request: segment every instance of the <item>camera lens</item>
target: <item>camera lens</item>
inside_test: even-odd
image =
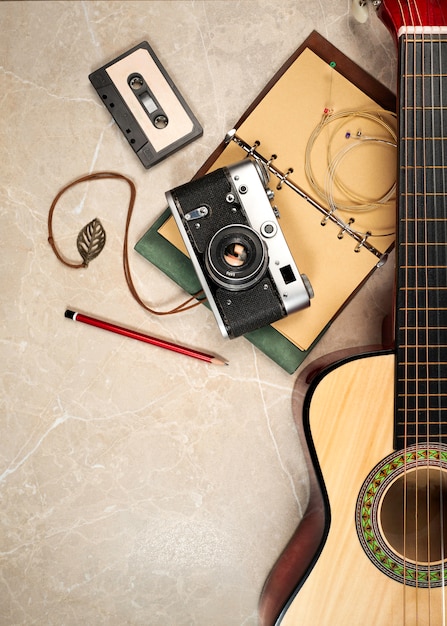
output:
[[[245,264],[248,258],[248,251],[246,247],[241,243],[236,242],[232,242],[225,248],[224,253],[224,259],[230,266],[235,267],[240,267]]]
[[[259,281],[266,271],[268,264],[268,258],[266,246],[257,233],[249,227],[237,224],[225,227],[215,233],[208,246],[205,261],[206,268],[211,278],[218,284],[230,290],[242,290],[251,287]]]

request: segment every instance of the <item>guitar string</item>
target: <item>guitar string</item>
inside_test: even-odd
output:
[[[416,623],[419,623],[419,529],[418,525],[419,515],[419,460],[420,438],[419,410],[420,376],[419,350],[420,332],[420,318],[417,306],[415,306],[415,336],[414,346],[415,396],[413,401],[415,409],[416,454],[415,475],[414,500],[415,554],[415,578],[416,584],[415,603]],[[418,48],[414,27],[413,29],[412,48],[413,52],[412,65],[412,116],[411,125],[412,131],[411,135],[414,139],[411,147],[412,153],[410,167],[413,166],[413,173],[417,172],[418,165],[417,144],[416,138],[417,134],[417,94],[416,78],[418,55]],[[408,222],[413,225],[410,229],[414,239],[413,254],[413,263],[415,267],[415,294],[419,294],[419,280],[420,276],[419,269],[418,240],[417,221],[419,214],[419,210],[416,192],[416,178],[413,174],[413,187],[410,182],[410,194],[413,220]],[[417,26],[412,12],[411,13],[412,27]],[[423,54],[422,46],[421,58]]]
[[[426,555],[428,585],[428,594],[423,591],[428,603],[428,625],[432,622],[431,599],[431,529],[429,521],[431,516],[429,496],[430,492],[430,479],[429,450],[430,438],[429,399],[426,391],[429,383],[430,374],[429,343],[429,317],[427,283],[428,251],[427,222],[428,217],[427,204],[427,145],[425,140],[427,136],[426,111],[427,100],[426,79],[426,31],[422,28],[420,39],[414,33],[414,61],[413,72],[414,100],[413,131],[414,141],[413,145],[414,159],[413,189],[415,257],[415,265],[417,269],[415,312],[417,333],[415,355],[415,369],[417,373],[416,393],[416,416],[417,450],[415,506],[416,548],[416,574],[417,586],[416,593],[417,623],[420,612],[425,610],[422,606],[421,587],[419,583],[419,568]],[[421,202],[416,174],[417,170],[423,172],[421,183],[422,200]],[[425,487],[425,507],[426,519],[423,520],[423,503],[419,498],[419,487],[423,495]],[[415,3],[416,22],[419,26],[423,24],[417,3]],[[422,538],[423,534],[421,524],[425,524],[427,535],[425,542]],[[418,121],[421,126],[422,154],[420,148]],[[419,299],[421,293],[424,300],[422,314]],[[419,451],[423,452],[421,466],[419,467]],[[420,104],[420,114],[418,120],[418,96]],[[424,230],[420,233],[419,226],[422,222]],[[420,65],[420,75],[418,79],[418,61]],[[419,270],[421,264],[423,269],[420,274]],[[417,88],[419,79],[421,89]],[[418,46],[420,51],[419,58],[417,52]]]
[[[408,518],[409,494],[408,489],[409,479],[407,463],[407,454],[409,431],[409,407],[408,403],[409,393],[409,354],[410,340],[409,307],[409,293],[410,252],[409,239],[410,225],[409,196],[408,192],[410,187],[409,174],[411,165],[408,141],[409,129],[411,120],[415,128],[415,113],[416,91],[414,77],[417,56],[415,42],[412,47],[412,56],[410,56],[409,33],[405,32],[405,62],[406,66],[405,87],[405,105],[409,102],[410,91],[411,87],[409,80],[410,68],[413,74],[412,93],[411,93],[413,108],[406,106],[405,111],[405,135],[404,139],[405,151],[404,157],[405,187],[404,207],[405,227],[405,263],[406,267],[405,278],[405,326],[404,357],[405,367],[404,390],[405,458],[404,475],[404,580],[403,605],[404,624],[406,623],[408,590],[406,585],[408,567],[407,562],[408,536]],[[415,388],[414,400],[415,404],[415,443],[417,452],[419,441],[418,412],[417,413],[419,383],[418,378],[417,346],[418,342],[418,317],[415,313],[414,334],[414,351],[415,351],[413,384]],[[417,559],[418,547],[418,535],[416,526],[415,543],[415,611],[416,623],[419,623],[418,588],[418,563]],[[399,0],[399,4],[404,27],[415,26],[415,22],[411,8],[407,6],[411,22],[406,23],[406,14]],[[413,258],[412,263],[414,267],[414,285],[417,291],[418,285],[418,279],[417,264]],[[415,467],[416,493],[417,495],[418,465],[418,456],[416,452],[415,459]],[[417,509],[418,505],[417,497],[414,503],[415,524],[417,524]],[[415,142],[413,142],[412,162],[415,166]],[[414,217],[416,217],[415,197],[413,193],[413,205]],[[409,120],[412,111],[413,119]],[[412,63],[412,68],[407,67]],[[415,245],[414,250],[418,250]]]
[[[404,416],[404,463],[403,476],[404,480],[403,489],[403,592],[402,597],[403,625],[406,621],[407,575],[407,485],[408,480],[407,467],[408,425],[407,421],[408,411],[408,384],[407,380],[408,376],[405,376],[403,392],[404,396],[403,406]],[[404,33],[404,49],[400,51],[403,56],[404,70],[403,78],[404,82],[404,102],[408,102],[408,76],[407,78],[409,57],[408,46],[408,35]],[[404,288],[405,300],[404,304],[406,311],[408,308],[408,275],[409,269],[408,246],[404,249],[406,271],[405,272]],[[404,333],[404,362],[408,364],[408,349],[409,325],[406,321]],[[408,187],[408,183],[407,148],[403,156],[404,162],[405,184],[405,191]],[[403,200],[401,200],[402,189],[399,195],[400,201],[405,203],[405,215],[408,215],[408,197],[406,194]],[[399,8],[405,25],[405,14],[401,2],[399,1]],[[405,240],[408,240],[408,220],[405,221]],[[405,126],[408,127],[408,110],[405,108]],[[404,138],[400,147],[400,151],[407,143]],[[399,218],[400,220],[402,208],[400,205]],[[398,249],[399,256],[401,256],[402,250]],[[398,231],[401,231],[402,225],[401,223]],[[399,240],[399,245],[402,236],[400,235]],[[401,108],[400,112],[401,116],[403,112]],[[405,370],[409,365],[405,365]]]
[[[430,426],[430,409],[435,407],[431,407],[431,396],[435,386],[430,386],[430,350],[432,356],[434,347],[437,356],[436,387],[438,425],[437,434],[437,441],[440,445],[442,440],[440,375],[441,371],[440,303],[439,294],[439,279],[434,280],[435,292],[431,304],[429,300],[428,261],[425,266],[425,284],[426,330],[428,334],[434,317],[431,313],[435,312],[436,320],[435,326],[436,334],[432,332],[432,337],[436,337],[436,341],[430,341],[430,337],[426,336],[426,359],[427,363],[426,372],[427,376],[426,387],[427,434]],[[424,226],[425,230],[425,240],[428,245],[428,219],[433,218],[432,227],[434,243],[445,241],[445,222],[442,229],[443,239],[438,236],[441,234],[435,226],[438,213],[438,195],[437,166],[443,164],[443,160],[438,164],[436,152],[436,138],[441,139],[443,134],[442,121],[442,88],[439,91],[441,98],[439,113],[439,129],[435,116],[435,73],[434,60],[435,37],[433,31],[430,40],[430,69],[429,73],[430,81],[431,140],[430,144],[431,154],[430,164],[432,173],[430,180],[433,190],[433,200],[430,209],[430,217],[425,210]],[[439,496],[438,500],[440,515],[439,535],[442,581],[444,581],[444,544],[443,491],[443,475],[442,464],[439,462]],[[427,465],[427,517],[428,537],[427,544],[429,585],[431,580],[430,573],[430,565],[432,561],[431,544],[431,530],[430,521],[432,517],[430,497],[431,490],[430,485],[431,475],[429,465]],[[424,152],[424,199],[425,203],[430,191],[427,176],[427,154]],[[442,79],[441,44],[441,37],[437,43],[438,55],[438,79],[440,88]],[[443,624],[445,624],[445,589],[442,583],[441,603],[441,610],[443,617]],[[439,245],[435,245],[434,265],[440,267],[439,250]],[[427,137],[426,127],[427,117],[424,109],[423,114],[423,137]],[[423,79],[423,103],[426,103],[425,81]],[[429,594],[429,608],[430,610],[431,594]],[[424,149],[428,147],[428,142],[424,144]],[[433,306],[435,311],[430,311]],[[425,257],[428,260],[428,252]]]
[[[441,444],[440,379],[440,326],[439,287],[438,280],[435,280],[434,302],[430,303],[429,296],[428,267],[429,263],[428,247],[429,243],[428,232],[428,220],[437,217],[437,197],[436,193],[438,189],[436,177],[436,138],[438,130],[435,118],[434,61],[434,35],[432,31],[430,39],[430,49],[429,60],[425,59],[426,45],[424,33],[422,35],[422,138],[428,138],[428,112],[425,108],[428,96],[431,116],[431,141],[423,143],[423,168],[424,176],[422,180],[423,185],[424,231],[424,284],[425,288],[424,297],[425,310],[424,315],[425,325],[425,370],[426,374],[425,387],[426,399],[425,403],[427,442],[426,486],[427,538],[428,584],[430,591],[431,585],[432,541],[431,533],[432,505],[430,498],[431,488],[431,476],[429,460],[429,451],[431,435],[430,430],[431,422],[430,418],[431,404],[431,394],[434,388],[430,385],[431,375],[433,348],[437,355],[437,408],[438,422],[437,443]],[[442,472],[442,465],[439,463],[439,488],[438,501],[440,513],[440,527],[432,531],[439,530],[441,569],[444,570]],[[433,323],[432,306],[436,312],[436,333],[430,333],[431,323]],[[433,220],[433,239],[435,244],[442,239],[438,239],[439,233]],[[444,588],[441,594],[441,610],[445,624],[444,605]],[[439,267],[439,247],[435,245],[435,265]],[[428,603],[429,621],[431,621],[431,592],[428,596]],[[430,184],[433,189],[432,202],[428,204],[428,195],[430,191]],[[432,174],[430,180],[426,177],[430,165]],[[439,80],[441,80],[441,64],[439,64]],[[442,107],[439,114],[442,121]]]
[[[426,495],[425,499],[427,536],[426,540],[428,588],[428,609],[429,623],[431,623],[431,600],[432,594],[430,593],[431,581],[431,529],[430,520],[431,516],[430,505],[430,483],[431,479],[429,459],[429,448],[431,435],[430,430],[430,403],[428,390],[430,378],[430,360],[429,356],[430,336],[430,313],[428,299],[428,290],[427,271],[429,262],[428,251],[428,234],[427,227],[429,216],[427,202],[427,168],[428,164],[426,139],[428,135],[426,122],[427,114],[426,106],[433,108],[433,101],[427,101],[429,91],[426,87],[427,79],[426,71],[430,69],[427,64],[432,62],[432,54],[428,54],[428,61],[426,57],[426,49],[425,32],[423,28],[420,41],[421,51],[421,100],[422,150],[422,169],[424,173],[422,179],[422,197],[423,237],[422,235],[423,253],[422,265],[424,269],[423,288],[423,297],[424,313],[422,318],[424,326],[425,363],[423,360],[425,368],[425,380],[422,386],[425,390],[425,402],[420,403],[419,393],[423,394],[418,387],[418,416],[420,405],[422,407],[421,414],[425,409],[426,451],[425,449],[426,467],[421,471],[425,473],[425,483]],[[415,147],[418,142],[417,133],[417,128],[415,125]],[[415,224],[416,231],[419,235],[418,220]],[[433,36],[430,35],[430,46],[433,46]],[[418,9],[418,22],[422,25]],[[430,70],[427,77],[432,82]],[[417,303],[417,313],[419,318],[419,303]],[[418,256],[419,245],[415,250]],[[415,84],[417,90],[417,80],[415,76]],[[419,536],[418,528],[415,535]],[[421,265],[418,260],[417,266]]]
[[[439,84],[438,91],[440,99],[440,113],[439,136],[441,148],[440,154],[441,176],[440,186],[437,178],[438,170],[434,168],[433,173],[435,189],[442,188],[442,197],[446,198],[445,178],[442,174],[445,162],[444,131],[444,122],[443,80],[445,84],[443,73],[444,67],[442,61],[442,36],[439,35],[437,62],[437,66],[439,69]],[[445,568],[444,517],[444,474],[441,462],[439,468],[440,500],[440,540],[442,587],[441,595],[443,622],[444,625],[446,618],[445,609]],[[439,428],[439,440],[442,441],[442,421],[441,356],[441,350],[446,350],[443,346],[441,337],[439,337],[438,343],[438,360],[437,377]],[[443,229],[441,242],[447,242],[446,217],[443,210],[443,202],[441,201],[436,208],[435,216],[438,216],[438,210],[440,210]],[[436,324],[439,333],[441,327],[440,310],[441,299],[439,289],[437,289],[437,320]],[[439,257],[439,245],[436,248],[436,265],[440,266]],[[438,195],[435,195],[435,202],[438,202]],[[434,121],[434,109],[432,112],[432,118]],[[433,153],[435,147],[433,139]],[[446,284],[444,276],[443,284]]]
[[[424,172],[428,172],[427,168],[431,166],[432,175],[429,181],[425,173],[424,182],[424,200],[427,208],[424,220],[425,234],[425,240],[429,246],[428,231],[428,221],[437,218],[437,206],[436,155],[435,142],[438,131],[434,113],[435,100],[434,83],[435,78],[434,55],[435,36],[432,31],[430,39],[430,52],[429,59],[430,67],[427,66],[429,80],[423,82],[423,100],[425,104],[427,95],[429,96],[430,114],[431,141],[424,143],[424,147],[430,150],[424,155]],[[432,342],[429,335],[426,341],[426,359],[427,363],[426,372],[427,376],[426,391],[427,433],[432,424],[430,418],[431,406],[430,371],[432,367],[430,357],[435,351],[437,355],[437,367],[440,368],[440,355],[439,348],[440,344],[439,329],[439,286],[436,281],[435,302],[429,300],[428,277],[428,267],[430,260],[426,251],[425,276],[425,298],[427,336],[429,332],[433,321],[432,307],[436,313],[436,342]],[[431,582],[430,569],[433,556],[431,534],[432,505],[430,497],[431,489],[431,477],[430,466],[427,464],[427,492],[426,496],[428,536],[427,543],[429,581]],[[439,530],[440,542],[443,535],[442,522],[442,479],[440,475],[439,486],[438,503],[440,507],[440,529],[433,528],[434,533]],[[440,405],[440,391],[438,386],[437,401],[438,431],[437,443],[441,444]],[[430,136],[427,132],[428,117],[424,109],[423,123],[424,127],[423,137]],[[432,185],[432,203],[427,207],[427,199]],[[439,246],[435,244],[435,252],[436,266],[438,263]],[[438,232],[435,228],[433,234],[434,244],[438,243]],[[425,82],[429,88],[429,95],[425,91]],[[431,600],[431,594],[429,594],[429,608]]]
[[[316,194],[328,204],[331,216],[337,211],[356,213],[362,213],[381,208],[385,211],[391,200],[395,200],[396,181],[380,198],[367,198],[350,188],[338,175],[339,166],[348,153],[353,149],[367,143],[378,145],[396,147],[397,137],[392,121],[396,116],[394,112],[376,109],[355,110],[347,109],[335,112],[326,106],[320,121],[312,132],[306,146],[304,165],[306,177],[310,185]],[[312,154],[316,143],[324,131],[328,132],[326,152],[327,169],[324,179],[324,184],[320,184],[312,166]],[[385,131],[387,137],[375,136],[366,136],[360,130],[356,135],[346,131],[346,122],[359,119],[367,121]],[[395,225],[383,226],[386,232],[364,232],[360,230],[354,230],[360,235],[366,235],[372,237],[387,237],[394,234]],[[347,139],[351,141],[337,152],[334,157],[332,151],[335,138],[341,134]],[[334,193],[336,188],[345,196],[345,200],[335,199]],[[392,118],[388,123],[387,117]],[[335,130],[330,129],[335,126]]]
[[[418,96],[422,97],[421,106],[422,132],[422,138],[424,138],[424,108],[425,104],[424,85],[424,68],[425,64],[424,53],[424,34],[422,30],[420,43],[415,32],[413,36],[414,59],[413,64],[413,121],[412,134],[414,138],[413,145],[413,163],[414,169],[412,194],[414,215],[413,223],[415,267],[416,271],[415,296],[415,320],[416,332],[415,353],[416,391],[415,404],[416,440],[415,511],[415,529],[416,589],[416,601],[417,617],[419,612],[419,571],[420,553],[419,502],[419,479],[421,475],[419,468],[419,455],[421,434],[420,413],[421,415],[420,392],[422,383],[421,376],[421,364],[419,360],[419,343],[427,325],[426,310],[422,321],[418,298],[420,292],[419,271],[420,265],[424,266],[423,259],[420,258],[418,220],[424,217],[425,209],[425,199],[420,208],[417,194],[418,186],[416,174],[421,166],[424,173],[422,179],[422,191],[424,186],[425,167],[424,169],[425,149],[424,142],[422,146],[422,163],[420,163],[417,150],[418,124],[417,114]],[[419,47],[420,53],[420,60],[421,66],[420,70],[421,90],[419,95],[417,88],[417,75],[418,71],[417,60],[417,51]],[[421,247],[421,257],[425,257],[425,249]],[[421,25],[420,18],[416,22]],[[430,610],[428,616],[430,624]]]
[[[431,218],[433,218],[433,235],[435,246],[434,264],[440,268],[439,244],[447,241],[445,220],[443,220],[440,233],[437,228],[438,218],[444,216],[439,213],[438,192],[440,188],[438,178],[438,166],[443,166],[444,162],[443,127],[442,74],[443,67],[441,54],[442,38],[440,34],[436,37],[432,32],[430,43],[430,65],[431,141],[430,147],[432,158],[430,162],[432,174],[431,179],[433,190],[433,205],[431,209]],[[426,305],[428,313],[435,322],[436,334],[436,342],[427,342],[427,346],[431,343],[430,349],[432,355],[434,347],[436,352],[436,392],[436,414],[438,418],[437,439],[440,445],[442,441],[442,413],[441,360],[442,341],[441,332],[441,321],[440,282],[438,277],[434,282],[436,288],[431,307],[429,299],[428,263],[426,269]],[[440,551],[442,583],[441,602],[442,623],[445,624],[445,589],[444,584],[445,564],[444,527],[444,505],[442,460],[440,459],[438,468],[439,492],[438,502],[439,508],[439,545]],[[437,75],[440,86],[436,91],[439,95],[439,118],[438,123],[435,116],[435,81]],[[430,402],[435,385],[430,386],[430,379],[427,383],[428,422],[430,425]],[[427,496],[428,523],[432,516],[430,509],[431,503],[429,497],[430,491],[430,481]],[[436,141],[441,141],[441,159],[439,162],[436,147]],[[432,559],[431,551],[430,530],[429,525],[429,565]],[[438,52],[437,64],[435,68],[435,45]],[[444,187],[443,176],[441,175],[442,186]],[[424,183],[429,187],[427,178]],[[428,220],[424,221],[427,229]],[[426,189],[428,193],[431,189]],[[434,306],[434,311],[430,310]],[[427,357],[429,352],[427,347]]]
[[[428,219],[438,217],[437,194],[438,187],[437,183],[436,138],[438,130],[435,118],[435,94],[434,81],[435,77],[434,58],[434,44],[435,38],[432,30],[430,38],[429,71],[429,88],[426,92],[426,64],[425,54],[426,48],[425,33],[422,29],[421,41],[422,45],[421,66],[422,114],[422,136],[423,140],[427,137],[427,114],[426,107],[428,92],[430,97],[431,127],[431,160],[427,151],[429,144],[423,141],[423,185],[424,235],[424,283],[425,289],[424,298],[425,310],[424,314],[425,326],[425,366],[426,378],[424,382],[425,394],[427,463],[426,464],[427,557],[428,569],[428,604],[429,624],[431,620],[431,574],[430,569],[432,560],[431,545],[431,528],[430,521],[432,516],[430,496],[431,488],[431,477],[429,461],[429,451],[431,435],[430,426],[431,393],[434,388],[430,386],[431,372],[431,356],[435,347],[437,354],[437,387],[438,443],[441,443],[442,428],[441,423],[441,401],[440,384],[441,362],[440,347],[441,343],[440,328],[439,284],[437,278],[434,282],[435,292],[436,332],[431,335],[436,337],[436,342],[430,340],[430,323],[434,319],[430,309],[428,273],[429,260],[428,249],[429,242],[428,235]],[[441,560],[442,582],[444,582],[444,554],[442,470],[442,464],[439,462],[439,497],[440,523],[439,534],[441,551],[440,556]],[[432,174],[430,179],[433,190],[433,200],[429,207],[430,216],[427,209],[427,198],[430,191],[427,176],[428,163],[430,163]],[[438,50],[439,84],[441,85],[442,64],[441,59],[441,37],[439,37]],[[441,602],[441,612],[443,616],[443,624],[445,624],[445,590],[442,584]],[[433,244],[447,239],[437,239],[439,233],[435,226],[438,222],[432,221]],[[435,245],[435,265],[439,267],[439,246]],[[440,139],[443,133],[442,120],[442,100],[440,106]],[[417,234],[418,232],[418,222],[415,222]],[[443,228],[445,238],[445,222]]]
[[[444,580],[444,539],[443,524],[444,520],[443,513],[443,477],[442,466],[440,463],[439,472],[439,488],[440,526],[439,531],[440,543],[442,580]],[[442,440],[442,429],[441,425],[442,419],[441,392],[440,386],[441,338],[438,336],[437,347],[437,361],[438,365],[437,370],[437,404],[438,426],[438,435],[440,444]],[[440,54],[442,42],[440,36],[437,46],[438,54],[437,61],[437,65],[439,72],[440,116],[439,138],[442,138],[443,131],[442,126],[442,91],[441,87],[442,79],[442,64]],[[439,334],[440,322],[440,306],[439,289],[437,289],[436,302],[436,325]],[[435,137],[439,135],[435,125],[434,109],[432,109],[432,126],[433,130],[432,149],[434,156],[436,146],[435,141]],[[433,185],[435,193],[438,189],[437,172],[436,168],[433,168]],[[434,198],[435,209],[433,217],[437,217],[439,209],[437,194]],[[432,93],[434,97],[434,83],[435,69],[432,65]],[[439,249],[437,244],[436,249],[436,265],[439,265]],[[444,586],[443,584],[441,596],[442,603],[444,606]],[[443,241],[446,241],[445,236],[445,224],[443,224]],[[441,158],[441,166],[443,161]]]
[[[422,208],[422,219],[426,210],[425,203],[425,196],[421,208],[419,204],[419,199],[417,195],[418,186],[416,174],[421,165],[425,176],[424,162],[425,158],[425,143],[421,144],[423,148],[422,163],[420,165],[417,146],[418,128],[417,110],[418,102],[417,75],[418,67],[418,46],[420,51],[421,77],[422,88],[420,96],[422,97],[421,108],[422,128],[424,132],[424,109],[425,105],[424,84],[425,50],[424,33],[422,29],[420,42],[417,41],[417,36],[415,30],[413,36],[413,66],[412,70],[413,94],[413,118],[412,122],[413,152],[413,174],[412,203],[413,207],[414,261],[416,275],[415,292],[415,322],[416,332],[415,351],[416,393],[415,401],[416,447],[415,503],[415,551],[416,573],[416,623],[419,623],[420,596],[419,573],[420,551],[419,500],[419,481],[421,474],[419,464],[419,452],[423,437],[420,421],[421,406],[420,395],[422,380],[419,347],[420,347],[421,333],[425,333],[425,343],[426,345],[427,324],[426,311],[421,321],[418,298],[420,290],[420,276],[419,269],[421,260],[420,255],[418,222]],[[417,24],[422,25],[417,5],[415,5],[417,16]],[[428,614],[428,624],[431,624],[431,614],[429,605]],[[426,249],[421,247],[423,257],[426,257]],[[430,593],[428,593],[428,601],[430,605]],[[422,131],[423,142],[425,136]],[[413,25],[416,25],[413,17]],[[423,181],[422,185],[423,189],[425,185]]]
[[[445,151],[444,121],[447,117],[445,113],[445,105],[443,97],[444,91],[443,86],[447,84],[444,72],[444,65],[442,65],[442,45],[447,45],[441,36],[438,51],[438,55],[440,71],[440,83],[439,88],[440,96],[441,118],[441,160],[442,198],[447,198],[446,180],[443,172],[447,162]],[[442,547],[441,551],[442,557],[442,602],[443,624],[446,625],[446,596],[445,579],[446,575],[445,564],[446,553],[445,552],[444,527],[446,521],[444,517],[444,495],[445,473],[441,468],[441,527],[442,533],[441,537]],[[447,217],[445,213],[445,204],[441,200],[442,217],[442,221],[444,229],[443,236],[443,241],[447,241]],[[438,379],[438,386],[441,386],[441,367],[439,364]],[[447,286],[446,275],[446,271],[444,268],[444,276],[443,285]],[[446,349],[444,344],[444,350]]]
[[[431,149],[432,159],[431,166],[437,165],[436,160],[435,138],[438,132],[434,116],[435,94],[434,88],[435,74],[434,60],[435,58],[435,37],[433,32],[430,42],[430,83],[431,91],[430,95],[431,109]],[[437,184],[435,170],[432,166],[433,173],[433,204],[431,216],[433,220],[437,215]],[[438,444],[441,443],[441,417],[439,404],[440,400],[439,388],[437,395],[438,437]],[[433,319],[431,312],[431,304],[429,300],[428,265],[427,263],[426,272],[426,303],[428,310],[428,315]],[[437,285],[435,306],[437,322],[436,322],[437,334],[439,333],[439,285]],[[428,420],[430,424],[430,391],[429,387],[430,383],[430,378],[427,384]],[[440,361],[440,347],[439,335],[437,335],[436,349],[438,368]],[[442,482],[440,475],[438,500],[441,514],[442,494]],[[430,494],[431,490],[427,494],[428,509],[430,512],[429,522],[432,518]],[[434,238],[437,245],[435,247],[435,258],[438,259],[439,248],[436,228],[436,234]],[[442,519],[441,517],[439,531],[439,540],[442,541],[443,530],[442,529]],[[432,560],[431,542],[429,544],[429,564]],[[430,344],[430,351],[433,355],[433,348]],[[425,227],[428,229],[428,220]],[[425,182],[429,187],[429,181]],[[427,344],[432,343],[427,340]],[[429,476],[431,479],[431,472]],[[437,529],[434,528],[435,533]]]

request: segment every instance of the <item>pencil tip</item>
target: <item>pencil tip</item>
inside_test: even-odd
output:
[[[217,365],[226,366],[230,365],[228,361],[225,361],[217,357],[213,357],[211,360],[211,363]]]

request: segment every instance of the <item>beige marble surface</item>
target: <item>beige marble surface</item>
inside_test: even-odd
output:
[[[112,169],[132,177],[137,186],[137,200],[129,239],[134,244],[165,207],[164,191],[190,178],[281,64],[314,28],[393,90],[395,81],[395,55],[391,38],[375,16],[362,26],[349,19],[349,0],[198,1],[185,2],[0,2],[1,184],[0,189],[1,287],[0,588],[0,624],[5,625],[255,625],[259,592],[272,565],[300,519],[306,502],[307,478],[294,426],[290,400],[296,376],[287,374],[243,339],[232,342],[222,339],[210,312],[203,307],[181,316],[158,319],[147,314],[132,300],[123,278],[121,255],[128,192],[120,182],[94,183],[65,196],[55,216],[55,235],[65,254],[74,258],[77,231],[93,217],[100,217],[108,234],[106,249],[86,270],[70,270],[58,263],[47,242],[47,214],[54,195],[67,182],[90,171]],[[150,171],[142,169],[88,81],[88,73],[145,38],[151,42],[205,128],[203,137]],[[307,361],[333,349],[379,341],[381,320],[392,304],[393,259],[367,283],[331,328]],[[214,367],[63,319],[67,306],[172,340],[227,356],[230,367]],[[130,261],[140,295],[156,306],[177,303],[183,294],[165,276],[133,252]]]

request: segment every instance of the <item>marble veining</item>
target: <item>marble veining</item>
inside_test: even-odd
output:
[[[135,303],[126,287],[120,261],[129,190],[119,181],[95,182],[65,194],[54,217],[55,236],[64,254],[76,260],[75,236],[85,223],[99,216],[107,232],[107,247],[88,269],[71,270],[58,263],[47,242],[47,215],[52,199],[63,185],[86,172],[111,169],[130,176],[137,184],[137,201],[128,239],[134,244],[165,207],[164,191],[190,178],[274,73],[314,28],[392,90],[396,78],[394,42],[373,14],[365,26],[351,21],[348,0],[155,1],[74,1],[4,1],[0,3],[1,180],[0,185],[1,290],[0,469],[0,622],[4,625],[172,625],[255,626],[258,600],[265,577],[302,516],[307,496],[307,476],[291,410],[291,393],[297,375],[288,375],[243,338],[230,343],[222,338],[209,311],[202,307],[179,316],[152,318]],[[88,82],[89,73],[145,38],[152,44],[204,127],[204,136],[151,170],[144,171]],[[337,348],[378,342],[382,317],[391,309],[393,260],[377,272],[342,313],[308,360]],[[79,310],[229,358],[230,367],[214,367],[64,319],[66,307]],[[136,286],[143,298],[158,308],[178,303],[184,294],[138,254],[131,254],[131,266]]]

